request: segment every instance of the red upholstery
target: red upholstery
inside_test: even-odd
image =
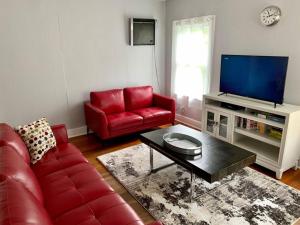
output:
[[[45,196],[45,206],[50,216],[54,219],[60,216],[69,211],[86,204],[99,198],[103,196],[113,192],[112,188],[106,183],[94,167],[87,163],[81,163],[55,172],[43,177],[39,177],[39,181],[42,189]]]
[[[64,143],[68,143],[68,137],[65,125],[61,124],[60,125],[56,125],[51,127],[52,130],[56,140],[57,145],[63,144]]]
[[[12,179],[7,179],[7,180],[0,182],[0,224],[3,225],[51,225],[52,223],[46,211],[41,203],[20,183]]]
[[[1,123],[3,124],[0,124],[0,146],[5,146],[7,145],[13,147],[17,152],[25,161],[25,162],[29,164],[30,163],[30,159],[27,148],[25,144],[22,140],[20,136],[15,132],[14,131],[9,125],[5,124]]]
[[[152,105],[153,92],[153,88],[150,86],[145,86],[143,87],[137,87],[125,88],[124,91],[124,96],[126,104],[126,111],[132,111],[136,109],[144,108],[149,107]]]
[[[167,121],[171,122],[172,114],[172,112],[158,107],[147,107],[149,108],[145,108],[132,111],[144,118],[144,123],[151,123],[156,121],[160,121],[164,122]]]
[[[134,212],[124,201],[118,194],[112,192],[96,199],[91,201],[87,204],[74,209],[55,219],[54,222],[57,225],[75,224],[98,225],[118,225],[122,224],[127,225],[144,225],[139,218]]]
[[[59,145],[55,148],[48,151],[46,155],[39,161],[35,164],[31,165],[32,169],[36,175],[38,177],[36,178],[42,177],[60,170],[69,167],[82,163],[86,163],[88,162],[81,153],[77,149],[74,145],[70,144],[61,144],[63,145]]]
[[[97,95],[97,101],[91,99],[91,103],[87,102],[84,106],[86,123],[88,128],[95,132],[103,140],[140,131],[170,123],[174,123],[175,117],[175,99],[170,98],[153,93],[153,90],[151,86],[145,86],[143,87],[136,87],[126,88],[123,90],[124,94],[124,101],[120,101],[118,97],[116,103],[109,103],[114,106],[120,102],[125,102],[125,112],[111,113],[100,108],[98,102],[103,102],[114,101],[111,93],[116,91],[91,92],[91,96],[95,93],[101,93],[101,95]],[[119,107],[123,109],[123,104]]]
[[[129,112],[125,112],[123,113],[113,114],[107,115],[108,124],[111,131],[112,130],[116,130],[125,129],[130,127],[141,126],[143,123],[143,117],[140,116],[136,114]]]
[[[106,115],[103,111],[90,103],[89,104],[88,102],[84,104],[85,117],[87,126],[89,128],[99,135],[102,139],[106,139],[110,137],[110,135],[108,129],[108,123]]]
[[[173,121],[174,123],[175,120],[176,104],[174,99],[164,96],[157,94],[154,93],[153,96],[153,104],[154,106],[163,108],[169,111],[171,111],[172,115],[171,121]]]
[[[8,146],[7,146],[0,147],[0,182],[7,179],[13,179],[20,183],[30,192],[36,197],[39,202],[43,203],[43,195],[41,189],[37,180],[33,172],[30,167],[24,160],[12,147]]]
[[[56,138],[57,143],[57,147],[50,150],[46,154],[42,159],[30,167],[25,159],[28,152],[27,148],[23,156],[13,146],[20,146],[18,135],[13,137],[13,131],[7,124],[0,129],[0,135],[4,133],[1,129],[9,130],[10,134],[2,135],[3,143],[8,145],[0,146],[0,224],[9,225],[17,225],[21,224],[30,225],[48,225],[52,224],[63,225],[67,224],[78,225],[143,225],[142,221],[130,207],[105,181],[95,168],[91,166],[78,149],[73,145],[68,143],[66,128],[62,125],[53,126],[52,129]],[[8,137],[8,141],[3,137]],[[15,141],[19,144],[12,143]]]
[[[91,92],[90,96],[92,104],[108,114],[124,112],[125,110],[125,106],[123,94],[123,90],[121,89],[114,89],[114,90],[98,92]]]
[[[159,121],[155,121],[157,122],[149,123],[144,123],[143,126],[131,127],[126,129],[118,130],[111,130],[110,133],[110,138],[118,137],[124,135],[132,133],[135,133],[156,127],[160,126],[163,124]]]

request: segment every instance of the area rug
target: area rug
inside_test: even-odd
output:
[[[248,167],[240,171],[229,176],[218,182],[211,184],[197,177],[195,181],[195,189],[192,203],[189,201],[190,185],[190,175],[188,171],[177,165],[172,166],[149,175],[150,165],[149,147],[143,144],[139,144],[116,152],[96,157],[146,210],[150,212],[153,217],[161,221],[166,225],[209,225],[288,225],[296,223],[300,216],[300,192],[276,180],[262,174]],[[154,166],[157,167],[165,165],[171,162],[171,161],[154,150]]]

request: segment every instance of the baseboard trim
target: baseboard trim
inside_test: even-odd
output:
[[[187,117],[179,114],[176,114],[175,118],[176,120],[177,121],[185,124],[191,127],[193,127],[197,129],[201,130],[201,122]]]
[[[79,136],[84,135],[86,134],[87,128],[86,126],[84,126],[80,127],[71,129],[68,129],[68,137],[71,138]]]

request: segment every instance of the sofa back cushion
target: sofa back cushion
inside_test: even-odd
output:
[[[7,179],[12,179],[20,183],[30,192],[31,192],[33,196],[35,196],[37,200],[43,204],[43,195],[37,179],[34,174],[30,167],[22,158],[12,147],[8,146],[2,146],[4,147],[0,147],[0,182]]]
[[[0,223],[2,225],[50,225],[52,224],[48,214],[42,204],[20,183],[14,180],[8,179],[0,182]]]
[[[126,109],[126,111],[130,111],[142,108],[146,108],[151,106],[152,105],[153,97],[153,88],[150,86],[143,86],[141,87],[137,87],[125,88],[124,90],[124,94]]]
[[[0,124],[0,146],[9,146],[13,147],[16,152],[22,157],[24,161],[28,164],[30,163],[30,158],[28,150],[25,144],[19,135],[15,132],[13,128],[6,124],[2,124],[4,123]]]
[[[97,92],[91,92],[90,96],[92,105],[96,106],[102,110],[107,114],[120,113],[125,111],[125,105],[123,91],[122,89],[113,89],[113,90]]]

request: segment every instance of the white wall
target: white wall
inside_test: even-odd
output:
[[[157,59],[161,86],[163,90],[166,85],[166,91],[170,92],[171,60],[171,32],[173,20],[211,14],[217,15],[212,84],[212,91],[218,90],[219,83],[220,57],[222,53],[240,54],[285,55],[290,56],[290,61],[287,80],[285,98],[286,102],[300,104],[297,91],[300,80],[298,73],[298,62],[300,58],[300,44],[298,40],[300,35],[300,16],[297,11],[300,6],[300,1],[290,0],[228,0],[224,1],[214,0],[169,0],[165,2],[157,0],[21,0],[0,0],[0,122],[7,122],[13,125],[23,124],[45,115],[53,123],[67,123],[69,129],[84,126],[83,108],[82,103],[89,99],[89,90],[100,90],[126,86],[150,84],[156,85],[153,56],[153,47],[128,47],[128,17],[152,17],[158,19]],[[283,17],[279,24],[270,28],[263,27],[259,21],[259,13],[266,6],[271,4],[279,5],[282,9]],[[200,113],[191,112],[196,120]],[[166,44],[166,64],[165,61],[165,42]]]
[[[300,14],[297,12],[300,7],[300,1],[292,0],[228,0],[224,1],[216,0],[168,0],[166,6],[166,86],[167,92],[170,93],[171,66],[172,34],[172,20],[208,15],[216,15],[215,48],[214,47],[213,70],[211,89],[213,91],[219,91],[220,64],[221,54],[242,54],[265,55],[277,55],[290,56],[285,95],[285,102],[300,105],[300,100],[299,96],[300,92],[299,86],[300,82],[300,43],[299,39],[300,35]],[[268,5],[278,5],[282,10],[283,15],[281,21],[275,27],[265,27],[261,25],[259,19],[260,11]]]
[[[89,91],[94,90],[102,90],[130,86],[151,84],[157,89],[153,56],[153,47],[146,46],[136,47],[128,47],[128,17],[141,17],[158,19],[157,38],[157,60],[161,86],[164,92],[165,56],[165,2],[157,0],[0,0],[0,122],[6,122],[12,125],[23,124],[44,116],[48,117],[51,123],[66,123],[70,129],[84,126],[83,102],[89,99]]]

